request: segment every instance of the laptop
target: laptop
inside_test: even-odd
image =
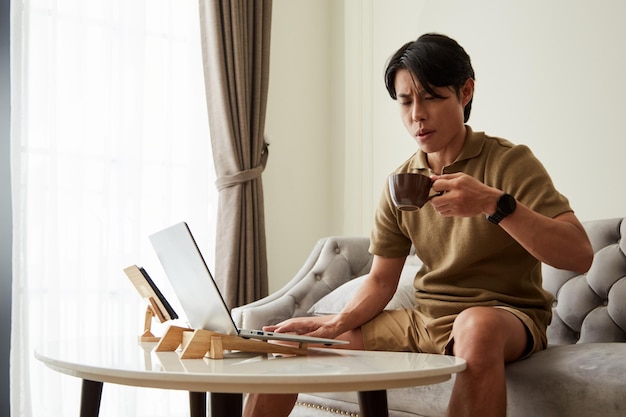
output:
[[[259,330],[240,329],[236,325],[231,315],[220,291],[199,249],[187,223],[181,222],[149,236],[150,241],[192,328],[208,330],[230,335],[236,335],[246,338],[266,340],[275,340],[310,343],[328,345],[349,343],[347,341],[284,333],[270,332]]]

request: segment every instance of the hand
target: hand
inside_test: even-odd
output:
[[[335,316],[318,316],[316,317],[301,317],[289,319],[275,325],[264,326],[262,330],[280,333],[292,333],[316,337],[333,338],[337,337],[341,332],[336,329],[330,320]]]
[[[433,190],[437,192],[445,192],[440,196],[432,198],[431,202],[436,211],[445,217],[472,217],[481,214],[491,214],[495,212],[497,201],[502,193],[500,190],[487,186],[475,178],[463,173],[453,173],[455,174],[434,175],[430,178],[434,180]]]

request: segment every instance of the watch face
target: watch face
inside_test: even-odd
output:
[[[513,213],[516,207],[516,201],[514,197],[509,194],[503,194],[499,199],[497,205],[498,210],[502,212],[503,214],[507,215]]]

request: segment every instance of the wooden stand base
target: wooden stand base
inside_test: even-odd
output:
[[[212,359],[223,359],[225,350],[233,350],[246,352],[275,353],[294,355],[307,355],[307,343],[301,343],[296,347],[276,344],[258,340],[246,339],[239,336],[227,335],[206,330],[196,330],[174,326],[170,326],[154,350],[158,352],[174,351],[181,345],[183,349],[180,359],[199,359],[207,356]]]
[[[144,332],[137,338],[141,342],[159,342],[161,338],[154,335],[151,331],[151,327],[152,319],[155,315],[152,306],[148,306],[146,310],[145,316],[144,327]],[[153,302],[151,297],[149,301]]]

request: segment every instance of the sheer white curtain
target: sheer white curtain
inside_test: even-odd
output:
[[[147,238],[150,234],[181,220],[188,221],[209,264],[213,265],[216,194],[203,82],[197,1],[191,0],[13,0],[12,5],[12,169],[14,216],[14,276],[11,368],[12,416],[78,416],[80,380],[51,371],[32,357],[35,346],[54,341],[113,336],[132,343],[142,331],[145,304],[121,270],[132,263],[144,266],[168,298],[173,296]],[[101,416],[188,416],[188,398],[185,392],[105,385]],[[156,334],[163,330],[158,323],[152,326]]]

